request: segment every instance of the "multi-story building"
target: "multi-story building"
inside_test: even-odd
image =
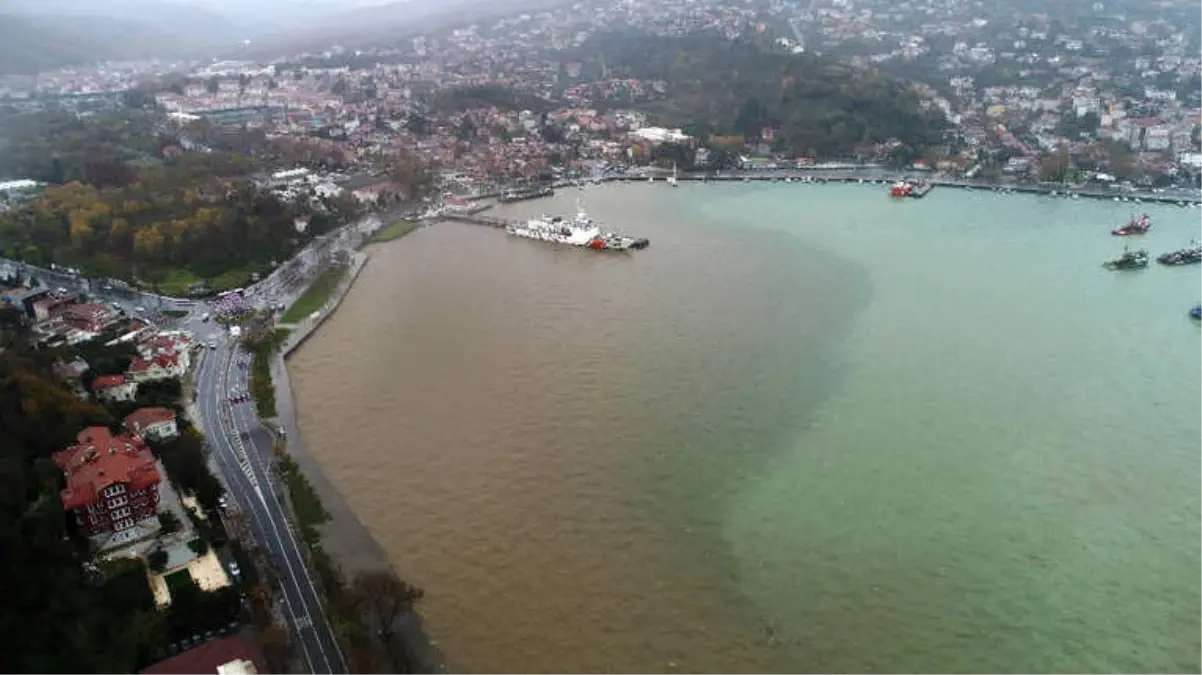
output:
[[[158,508],[158,485],[161,479],[153,456],[140,437],[126,434],[113,436],[106,427],[89,427],[77,435],[78,443],[53,455],[53,460],[65,472],[67,487],[59,493],[65,509],[74,513],[80,528],[89,535],[105,532],[121,532],[130,528],[140,521],[156,516]]]

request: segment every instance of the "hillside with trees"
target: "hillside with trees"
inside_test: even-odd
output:
[[[664,96],[635,104],[661,126],[682,127],[699,135],[739,135],[749,140],[758,139],[764,127],[775,129],[774,149],[798,155],[835,156],[896,138],[919,155],[924,148],[940,141],[945,121],[938,109],[930,109],[902,82],[876,71],[859,68],[826,57],[778,52],[764,45],[707,34],[668,38],[629,32],[595,35],[581,48],[579,56],[592,77],[604,71],[606,77],[664,81]]]
[[[33,179],[51,184],[39,196],[0,213],[0,255],[42,265],[53,263],[79,268],[89,276],[122,278],[169,293],[182,294],[202,279],[215,289],[245,285],[253,272],[265,273],[273,261],[283,261],[308,240],[327,230],[356,205],[337,202],[329,212],[303,213],[300,207],[284,203],[249,179],[254,172],[264,169],[262,159],[238,152],[182,152],[173,137],[157,133],[153,118],[138,112],[77,117],[69,115],[12,115],[0,121],[0,176]],[[301,235],[294,225],[297,216],[310,216],[309,228]]]

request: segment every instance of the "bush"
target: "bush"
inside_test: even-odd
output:
[[[197,537],[188,542],[188,546],[192,551],[198,555],[203,555],[208,551],[209,547],[208,543],[202,538]]]
[[[161,528],[162,534],[172,534],[180,530],[181,524],[176,515],[170,511],[163,511],[158,514],[158,518]]]
[[[164,549],[157,549],[148,554],[147,560],[148,565],[152,572],[159,573],[163,572],[168,561],[168,555]]]

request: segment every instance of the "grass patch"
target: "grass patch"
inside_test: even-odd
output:
[[[402,220],[398,220],[378,230],[371,235],[370,241],[373,243],[380,243],[390,241],[405,236],[419,227],[420,223],[414,221]]]
[[[251,282],[251,276],[255,270],[249,266],[228,270],[218,275],[207,280],[211,290],[218,293],[233,289],[248,286]]]
[[[246,345],[252,354],[250,386],[250,392],[255,402],[257,415],[263,419],[271,418],[276,416],[276,406],[274,389],[270,369],[271,358],[287,338],[291,331],[287,329],[275,329],[259,342]]]
[[[156,284],[159,292],[166,295],[182,297],[188,296],[196,283],[205,281],[209,289],[214,292],[220,292],[249,285],[252,273],[257,270],[252,266],[243,266],[227,270],[213,277],[202,278],[189,270],[181,268],[172,268],[166,271],[164,278]]]
[[[189,312],[185,310],[171,309],[163,310],[162,309],[161,314],[173,318],[182,318],[188,315]]]
[[[324,307],[330,296],[346,272],[348,268],[334,264],[316,278],[306,291],[299,297],[280,319],[281,323],[289,324],[299,322],[314,312]]]
[[[317,528],[331,519],[329,515],[312,485],[301,472],[293,459],[277,445],[277,455],[280,474],[288,490],[302,537],[310,549],[316,550],[320,549],[320,535]]]
[[[173,268],[167,270],[165,278],[157,283],[157,287],[160,292],[166,295],[177,296],[186,296],[191,289],[193,285],[203,280],[188,270],[180,268]]]
[[[180,592],[187,592],[188,588],[196,585],[188,570],[182,569],[167,575],[163,577],[169,593],[173,598]]]

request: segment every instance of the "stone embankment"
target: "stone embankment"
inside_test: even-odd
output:
[[[303,440],[299,427],[293,391],[285,359],[310,337],[339,306],[369,259],[367,254],[361,251],[354,254],[350,267],[317,316],[295,324],[281,326],[292,331],[272,360],[271,371],[276,400],[277,420],[286,440],[287,452],[315,490],[330,518],[319,530],[323,548],[338,564],[348,580],[360,571],[391,569],[391,563],[386,553],[358,518],[340,493],[330,482]],[[408,610],[396,619],[396,632],[410,662],[414,664],[416,672],[440,673],[445,671],[442,656],[426,635],[416,612]]]

